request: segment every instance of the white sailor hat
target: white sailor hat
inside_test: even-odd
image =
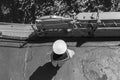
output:
[[[60,39],[58,40],[56,40],[53,44],[53,52],[56,54],[61,55],[59,54],[64,54],[65,53],[67,49],[67,45],[65,41]]]

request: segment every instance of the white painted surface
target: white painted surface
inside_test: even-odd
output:
[[[100,12],[99,15],[99,19],[104,20],[111,20],[112,18],[112,20],[116,19],[120,19],[120,12]],[[76,16],[78,20],[96,20],[97,18],[97,12],[92,12],[90,13],[86,12],[82,12],[84,13],[80,13]],[[93,17],[93,19],[90,18]]]
[[[3,35],[17,37],[28,37],[33,31],[33,30],[30,24],[0,24],[0,31],[2,34]]]

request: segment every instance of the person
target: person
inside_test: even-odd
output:
[[[53,66],[55,67],[59,66],[57,67],[60,67],[68,60],[73,57],[74,54],[75,56],[75,52],[73,50],[69,49],[68,48],[66,42],[64,40],[58,39],[60,40],[56,40],[53,44],[52,49],[53,49],[51,55],[51,61]]]

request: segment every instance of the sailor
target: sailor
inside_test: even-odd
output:
[[[60,67],[68,60],[73,57],[74,54],[75,56],[75,52],[74,51],[67,48],[67,45],[65,41],[60,39],[58,40],[56,40],[53,44],[52,48],[53,50],[51,54],[51,61],[53,66],[55,67],[59,66],[57,67]]]

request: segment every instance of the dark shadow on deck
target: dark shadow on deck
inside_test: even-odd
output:
[[[83,43],[88,42],[97,42],[110,41],[120,41],[120,38],[118,37],[95,37],[97,38],[93,37],[40,37],[42,38],[38,37],[40,38],[37,37],[35,38],[33,38],[27,42],[32,43],[44,43],[53,42],[58,39],[62,39],[66,41],[67,42],[76,42],[76,44],[77,42],[76,47],[80,47]]]
[[[60,67],[56,67],[52,66],[52,63],[50,62],[46,63],[45,65],[41,66],[30,76],[29,80],[51,80],[56,74],[59,68]]]
[[[76,47],[79,47],[83,44],[87,42],[98,42],[113,41],[120,41],[120,38],[118,37],[33,37],[29,39],[28,39],[25,41],[10,40],[6,39],[2,40],[0,40],[0,42],[9,43],[14,43],[23,45],[23,47],[20,47],[20,45],[18,46],[19,45],[13,46],[14,45],[9,45],[5,46],[7,45],[3,45],[1,46],[0,44],[0,47],[11,47],[15,48],[13,47],[18,48],[22,48],[26,46],[28,45],[26,44],[30,44],[28,43],[32,44],[36,43],[35,44],[47,43],[51,43],[52,41],[52,44],[55,40],[60,39],[62,39],[66,41],[67,42],[76,42]]]

